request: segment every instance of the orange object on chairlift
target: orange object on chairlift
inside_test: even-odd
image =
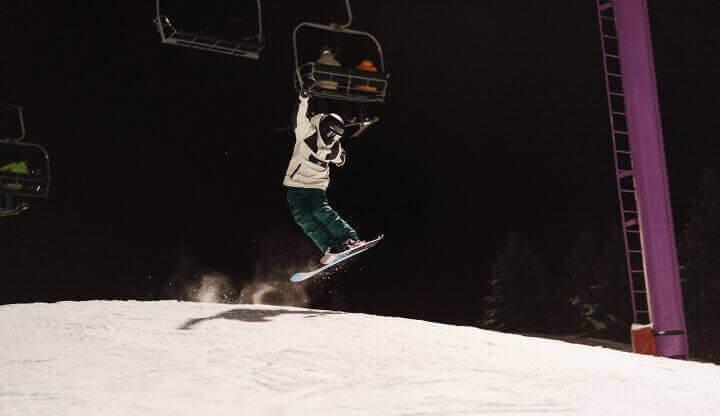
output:
[[[364,59],[361,63],[356,66],[355,69],[361,70],[369,72],[378,72],[378,70],[375,66],[372,60],[368,59]],[[364,85],[357,85],[356,88],[360,90],[375,92],[377,91],[377,88],[375,87]]]

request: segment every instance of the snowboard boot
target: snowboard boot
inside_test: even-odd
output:
[[[364,241],[357,239],[349,239],[345,241],[337,252],[333,252],[331,248],[328,248],[324,255],[321,257],[320,262],[321,264],[326,265],[332,262],[339,256],[344,253],[364,244]]]

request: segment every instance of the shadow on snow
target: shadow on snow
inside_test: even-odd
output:
[[[270,318],[285,314],[297,314],[308,315],[304,318],[313,318],[322,315],[335,314],[339,314],[343,312],[324,311],[320,312],[297,311],[281,309],[264,310],[250,309],[243,309],[239,308],[222,312],[213,316],[202,318],[191,319],[177,329],[184,330],[188,330],[199,323],[205,321],[219,319],[224,319],[237,320],[247,322],[270,322]]]

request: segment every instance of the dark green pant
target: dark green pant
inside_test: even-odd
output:
[[[287,187],[287,200],[290,206],[292,214],[296,222],[323,253],[328,247],[334,252],[338,251],[344,242],[350,239],[357,239],[357,232],[346,222],[328,204],[325,190],[309,188]]]

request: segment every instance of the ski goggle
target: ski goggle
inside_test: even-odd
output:
[[[344,134],[344,129],[336,127],[337,126],[331,126],[327,133],[328,140],[329,139],[334,140],[342,138]]]
[[[321,134],[327,139],[332,140],[336,140],[342,137],[345,133],[345,129],[343,125],[339,123],[334,120],[326,120],[321,125]]]

